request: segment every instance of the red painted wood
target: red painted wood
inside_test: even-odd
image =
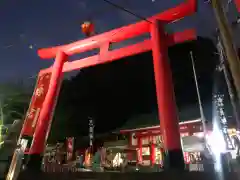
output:
[[[36,125],[39,118],[39,114],[41,110],[42,106],[49,88],[49,84],[51,76],[51,72],[50,72],[38,76],[38,79],[36,85],[31,101],[30,105],[25,118],[23,127],[21,132],[21,136],[33,136],[33,135],[35,131]]]
[[[65,63],[63,68],[63,72],[68,72],[79,69],[106,63],[118,60],[127,56],[130,56],[149,51],[152,49],[152,45],[151,40],[147,39],[142,42],[111,51],[106,51],[106,46],[109,44],[104,44],[102,52],[100,49],[100,55],[91,56],[86,58]],[[174,44],[183,43],[183,42],[193,40],[197,38],[196,35],[196,31],[193,29],[187,29],[186,31],[180,32],[175,33],[168,36],[168,46],[173,46]],[[52,67],[46,69],[44,69],[40,71],[40,75],[41,74],[47,73],[52,71]]]
[[[67,58],[66,54],[60,51],[59,51],[53,66],[53,70],[51,76],[48,89],[44,102],[43,102],[41,110],[35,130],[35,132],[33,138],[32,145],[30,149],[30,154],[41,154],[45,149],[46,142],[51,125],[51,124],[53,113],[56,103],[63,75],[62,71],[63,65],[67,59]]]
[[[109,42],[111,43],[118,42],[138,36],[147,32],[148,34],[151,23],[149,22],[152,22],[157,19],[162,21],[163,22],[168,23],[179,20],[185,17],[193,14],[196,10],[196,0],[189,0],[181,4],[176,7],[169,9],[154,16],[148,19],[148,21],[141,21],[134,24],[129,25],[98,35],[82,40],[66,45],[47,48],[42,49],[38,50],[38,54],[41,58],[46,59],[53,58],[57,55],[55,54],[60,50],[64,52],[68,55],[72,55],[78,53],[84,52],[92,49],[100,47],[102,43]]]
[[[164,119],[166,118],[166,122],[170,120],[170,115],[176,122],[175,111],[170,100],[172,96],[171,93],[166,93],[165,90],[161,89],[161,85],[168,85],[168,92],[172,92],[172,88],[171,81],[167,83],[169,79],[169,72],[164,74],[167,57],[167,51],[162,51],[162,48],[166,49],[171,45],[196,38],[196,33],[192,30],[181,33],[175,33],[175,35],[166,36],[163,44],[163,39],[158,39],[160,45],[156,42],[157,34],[155,34],[155,38],[151,38],[151,40],[146,40],[140,43],[112,51],[109,51],[109,44],[118,42],[141,35],[142,34],[152,32],[152,27],[156,20],[158,20],[165,24],[182,19],[186,16],[193,14],[196,10],[196,0],[188,0],[174,8],[169,9],[150,18],[146,21],[142,21],[98,35],[66,45],[41,49],[38,51],[38,55],[43,59],[56,58],[53,67],[40,71],[39,75],[49,72],[52,72],[49,89],[45,98],[36,128],[30,153],[35,154],[41,154],[44,150],[47,133],[50,127],[51,123],[50,117],[54,109],[54,98],[58,96],[58,85],[61,78],[61,73],[87,67],[109,62],[128,56],[148,51],[153,49],[155,55],[154,60],[155,67],[156,67],[158,58],[161,58],[161,61],[165,68],[161,67],[155,68],[155,72],[162,74],[156,78],[164,80],[163,82],[157,81],[161,83],[157,88],[158,93],[157,95],[164,99],[159,101]],[[76,61],[63,63],[65,56],[69,56],[78,53],[89,51],[96,48],[100,48],[100,54]],[[177,133],[173,134],[170,141],[165,139],[168,148],[174,148],[178,142],[176,141]],[[167,128],[174,128],[168,132],[168,136],[170,131],[179,130],[168,125],[172,123],[166,123],[166,126],[161,123],[162,129]],[[157,46],[162,46],[158,49],[163,53],[164,58],[160,57],[163,55],[156,53]],[[164,101],[169,109],[163,107]],[[173,111],[173,116],[168,112]],[[163,95],[167,95],[169,97],[164,97]],[[166,79],[163,78],[167,75]]]

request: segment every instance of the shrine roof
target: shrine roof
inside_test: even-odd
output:
[[[151,112],[153,113],[149,113],[143,114],[133,117],[126,121],[126,122],[123,126],[118,129],[118,131],[125,130],[131,130],[143,128],[151,128],[159,125],[158,113],[156,112]],[[199,109],[197,105],[187,107],[179,109],[179,121],[182,122],[190,121],[194,122],[200,119],[200,113]],[[209,105],[204,108],[205,115],[207,120],[211,119],[212,113],[212,111],[209,103]]]

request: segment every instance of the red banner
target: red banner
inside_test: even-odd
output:
[[[66,141],[67,151],[67,161],[71,161],[73,157],[74,145],[74,137],[69,137],[69,139],[68,137]]]
[[[240,11],[240,0],[235,0],[235,4],[238,11],[239,13]]]
[[[28,111],[27,111],[25,119],[23,128],[21,134],[22,135],[33,136],[38,119],[42,106],[43,103],[45,99],[49,86],[51,75],[51,73],[47,73],[38,77],[38,79],[35,88]]]

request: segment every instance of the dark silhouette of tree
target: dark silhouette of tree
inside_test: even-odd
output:
[[[12,83],[14,84],[4,84],[0,85],[0,117],[3,124],[9,124],[13,123],[14,120],[19,119],[23,119],[24,117],[30,102],[31,95],[31,91],[25,87],[20,84]]]

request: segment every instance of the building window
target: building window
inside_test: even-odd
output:
[[[150,155],[150,148],[148,147],[142,147],[142,156],[145,156]]]
[[[189,133],[181,133],[180,136],[182,137],[189,136]]]
[[[148,145],[149,143],[149,137],[143,137],[142,140],[142,145]]]
[[[158,136],[153,136],[152,139],[154,144],[158,145],[162,143],[162,138],[159,134]]]
[[[126,140],[126,136],[121,134],[117,136],[117,140]]]
[[[138,140],[135,134],[136,133],[133,133],[131,134],[132,146],[137,146],[138,144],[137,140],[138,142]]]
[[[160,148],[156,147],[155,148],[155,163],[158,164],[163,164],[163,155]]]

